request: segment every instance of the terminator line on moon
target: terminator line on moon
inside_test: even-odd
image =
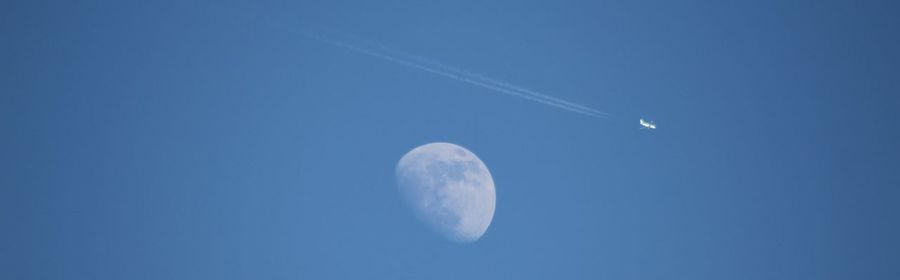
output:
[[[478,240],[489,227],[495,210],[496,196],[493,180],[487,167],[475,154],[460,146],[449,143],[430,143],[411,150],[401,158],[396,167],[396,176],[398,188],[404,199],[418,218],[436,232],[453,241],[462,242],[472,242]]]

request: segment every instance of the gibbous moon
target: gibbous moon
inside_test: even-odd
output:
[[[475,154],[460,146],[449,143],[430,143],[411,150],[402,157],[396,167],[396,177],[400,193],[419,219],[437,232],[451,240],[459,242],[472,242],[477,240],[485,233],[491,222],[494,214],[496,198],[494,183],[486,166]]]

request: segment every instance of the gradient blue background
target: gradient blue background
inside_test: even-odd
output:
[[[0,279],[900,279],[900,132],[897,109],[900,104],[900,11],[895,1],[705,1],[461,2],[449,4],[389,1],[307,3],[291,1],[180,2],[130,1],[3,1],[0,12]],[[477,153],[493,173],[498,195],[494,222],[480,241],[469,244],[451,243],[426,229],[402,203],[393,178],[394,164],[409,149],[433,141],[454,142]],[[450,80],[305,38],[295,32],[308,27],[340,31],[609,112],[608,120],[591,118]],[[658,131],[637,129],[640,116],[657,121]]]

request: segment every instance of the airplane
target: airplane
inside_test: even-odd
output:
[[[644,119],[640,119],[640,125],[642,126],[641,129],[656,129],[656,125],[653,123],[649,121],[645,121]]]

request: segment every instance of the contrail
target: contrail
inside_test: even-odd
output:
[[[303,36],[346,49],[399,64],[405,66],[491,90],[573,112],[597,118],[606,118],[610,115],[602,111],[557,98],[502,81],[450,66],[439,62],[403,52],[394,51],[384,47],[375,48],[351,44],[321,36],[300,32]]]
[[[566,106],[576,108],[580,110],[589,111],[595,114],[609,117],[608,113],[595,109],[557,98],[518,86],[498,79],[487,77],[483,75],[443,64],[437,61],[411,54],[393,51],[412,60],[435,67],[443,69],[447,71],[474,78],[478,80],[537,97],[552,102],[559,103]],[[387,49],[383,47],[381,48],[387,50]]]

